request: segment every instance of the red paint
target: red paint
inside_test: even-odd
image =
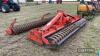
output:
[[[62,11],[58,11],[57,15],[49,22],[44,26],[39,28],[32,29],[28,34],[28,38],[33,41],[39,44],[40,45],[46,44],[50,44],[48,40],[47,41],[46,37],[54,33],[63,28],[64,28],[64,26],[75,22],[79,20],[81,18],[78,16],[73,16],[66,14]]]
[[[6,35],[13,35],[14,34],[13,29],[14,25],[16,22],[16,18],[15,18],[10,25],[6,30]]]

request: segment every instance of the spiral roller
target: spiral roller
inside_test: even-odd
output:
[[[18,34],[29,30],[34,28],[39,27],[46,24],[46,23],[50,21],[51,18],[47,18],[49,19],[41,20],[37,21],[24,24],[20,25],[18,25],[14,27],[13,27],[12,31],[13,29],[14,34]]]
[[[8,35],[14,35],[22,33],[34,28],[43,26],[44,25],[51,20],[54,16],[55,15],[49,15],[49,17],[45,17],[44,15],[44,19],[41,19],[31,22],[19,25],[11,26],[7,28],[6,33]],[[13,24],[14,24],[14,23],[13,22]]]
[[[63,37],[64,37],[69,33],[75,28],[77,27],[73,24],[71,25],[70,26],[63,29],[57,33],[56,33],[50,37],[47,38],[52,40],[50,42],[50,43],[55,44],[59,42],[59,41],[63,39]]]
[[[47,38],[50,43],[52,44],[56,44],[66,37],[66,36],[72,32],[79,27],[83,26],[84,23],[85,25],[86,20],[84,19],[82,19],[77,22],[73,24],[68,26],[69,27],[66,27],[58,32]]]

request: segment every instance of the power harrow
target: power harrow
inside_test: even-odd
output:
[[[54,48],[59,46],[63,43],[71,36],[74,34],[81,28],[86,24],[86,19],[82,18],[81,18],[78,16],[72,16],[68,14],[65,14],[63,11],[59,10],[56,16],[46,24],[43,26],[35,28],[29,31],[28,35],[28,39],[36,43],[41,46],[46,46],[48,48]]]
[[[30,22],[18,25],[13,25],[16,23],[16,19],[14,19],[14,20],[6,30],[6,34],[9,35],[16,35],[27,31],[34,28],[39,27],[44,25],[51,20],[54,16],[49,13],[44,14],[42,17],[40,17],[42,18],[31,22]],[[48,16],[48,17],[47,18],[47,16]]]

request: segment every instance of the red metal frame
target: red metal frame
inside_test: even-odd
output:
[[[46,37],[54,33],[63,28],[64,28],[64,26],[75,22],[81,19],[80,18],[79,16],[73,16],[66,14],[62,11],[58,11],[57,15],[49,22],[44,26],[39,28],[32,29],[29,33],[28,35],[28,39],[29,39],[33,41],[34,41],[40,45],[47,44],[47,45],[50,44],[48,40],[47,41]]]
[[[13,29],[15,22],[16,24],[16,20],[15,18],[7,29],[6,31],[6,35],[12,35],[14,33],[12,29]]]

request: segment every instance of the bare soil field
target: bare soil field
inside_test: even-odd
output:
[[[100,42],[99,44],[100,38],[100,16],[96,16],[93,20],[89,21],[85,27],[84,27],[77,33],[73,36],[62,46],[57,50],[53,51],[37,45],[28,40],[27,39],[27,31],[26,33],[18,34],[20,35],[10,36],[6,36],[5,33],[5,29],[6,29],[15,17],[17,20],[17,24],[25,23],[29,21],[29,22],[36,19],[39,19],[41,16],[42,15],[48,12],[53,13],[54,13],[58,10],[63,10],[67,13],[70,14],[75,15],[76,13],[77,6],[76,5],[68,4],[42,4],[44,5],[28,6],[24,6],[22,7],[20,12],[15,12],[5,13],[1,13],[0,11],[0,56],[96,56],[97,54],[97,52],[100,47]],[[77,48],[95,48],[95,53],[79,53],[77,52]]]

